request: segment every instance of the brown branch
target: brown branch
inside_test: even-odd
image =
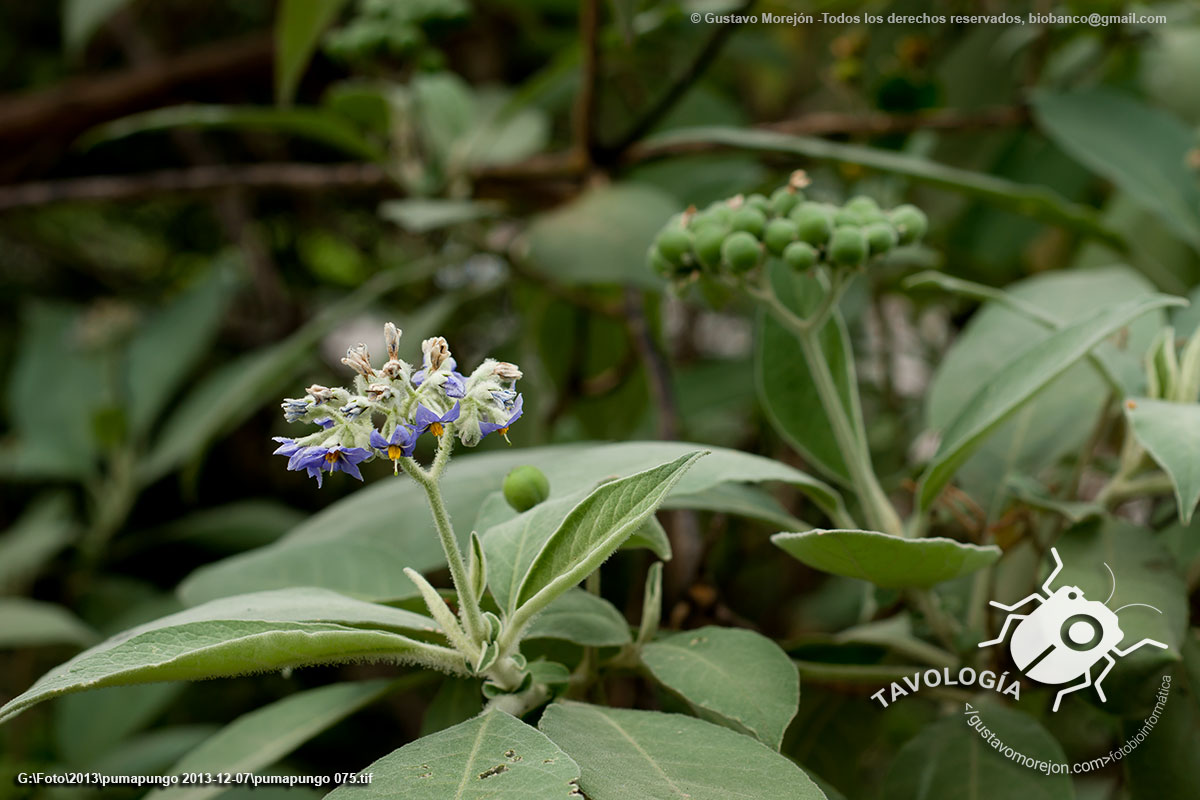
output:
[[[270,163],[266,164],[209,166],[122,176],[103,176],[23,183],[0,187],[0,210],[79,200],[133,200],[165,193],[205,192],[237,187],[268,190],[316,191],[332,189],[388,190],[399,193],[383,170],[373,165],[357,164],[320,165],[293,163]],[[1028,111],[1020,107],[1000,107],[972,113],[949,110],[910,115],[820,113],[785,122],[770,123],[759,127],[797,135],[876,135],[906,132],[920,129],[967,130],[1018,125],[1028,120]],[[571,151],[541,154],[513,164],[481,168],[470,176],[476,183],[515,184],[578,184],[584,176]],[[622,164],[631,165],[671,155],[714,151],[722,148],[705,142],[681,146],[633,145],[622,158]]]
[[[67,201],[96,200],[110,201],[133,200],[164,194],[223,191],[233,188],[258,189],[285,189],[291,191],[323,191],[331,189],[367,189],[390,188],[394,185],[381,168],[368,164],[319,165],[295,163],[269,163],[250,165],[209,165],[123,176],[104,176],[23,183],[0,187],[0,211]]]
[[[96,124],[154,106],[170,99],[177,93],[195,85],[238,79],[244,83],[248,76],[268,76],[272,63],[273,46],[270,35],[258,35],[245,39],[224,41],[182,54],[168,61],[92,77],[72,78],[39,92],[0,96],[0,149],[10,153],[51,139],[60,147]]]
[[[599,0],[580,0],[580,36],[582,49],[581,72],[581,82],[573,111],[575,143],[575,155],[581,165],[590,165],[593,159],[595,118],[597,103],[599,64]]]

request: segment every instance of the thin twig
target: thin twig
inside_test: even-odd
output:
[[[581,81],[574,109],[575,155],[581,165],[590,166],[593,160],[595,120],[598,92],[599,66],[599,0],[581,0],[579,30],[582,49]]]

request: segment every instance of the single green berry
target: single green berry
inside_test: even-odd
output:
[[[871,255],[877,255],[888,251],[895,247],[898,241],[898,236],[894,227],[889,222],[874,222],[863,228]]]
[[[775,216],[784,217],[786,216],[805,199],[803,193],[796,189],[789,187],[782,187],[774,192],[771,198],[771,211]]]
[[[796,225],[798,238],[814,246],[823,246],[828,240],[833,228],[832,215],[829,209],[821,204],[810,202],[804,202],[791,211],[790,218]]]
[[[835,228],[830,239],[829,250],[830,260],[835,264],[841,266],[857,266],[865,260],[868,252],[868,243],[861,227],[842,225]]]
[[[669,227],[660,233],[657,239],[658,252],[670,263],[679,266],[685,265],[693,245],[693,235],[687,230],[680,227]]]
[[[747,231],[736,231],[726,237],[721,248],[722,259],[732,271],[740,273],[749,271],[758,265],[761,255],[761,247],[756,237]]]
[[[792,269],[799,272],[807,271],[816,263],[818,254],[815,248],[807,242],[797,241],[787,245],[782,254],[783,261]]]
[[[764,214],[764,216],[769,214],[771,210],[770,202],[767,197],[759,193],[754,193],[746,197],[744,203],[745,207],[753,208]]]
[[[891,220],[899,234],[899,243],[904,244],[909,244],[919,240],[926,234],[928,222],[925,213],[915,206],[908,204],[893,209],[891,213]]]
[[[853,211],[861,216],[867,215],[873,212],[880,212],[879,204],[871,197],[864,195],[857,195],[849,200],[845,205],[846,209]]]
[[[781,255],[785,248],[797,239],[797,227],[795,223],[787,219],[774,219],[767,224],[764,230],[763,241],[769,251],[775,255]]]
[[[766,215],[756,207],[744,206],[734,212],[731,221],[731,227],[736,231],[742,231],[750,233],[754,237],[761,237],[766,223]]]
[[[702,267],[708,270],[716,270],[719,266],[722,258],[721,249],[725,239],[728,234],[728,229],[718,224],[710,223],[695,230],[693,248],[697,259]]]
[[[526,511],[544,501],[549,497],[550,489],[548,480],[542,470],[530,465],[516,467],[510,471],[505,478],[502,487],[503,495],[510,506],[519,512]]]

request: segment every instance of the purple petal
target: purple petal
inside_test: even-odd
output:
[[[422,404],[418,404],[414,419],[415,428],[418,433],[425,431],[432,423],[444,421],[436,413],[426,407]]]
[[[461,412],[460,403],[455,402],[454,406],[444,415],[438,420],[444,423],[453,422],[459,418]]]
[[[391,443],[386,439],[376,430],[372,430],[369,438],[369,442],[372,447],[378,450],[385,451]]]
[[[446,397],[455,398],[464,398],[466,391],[463,376],[452,372],[448,377],[443,387]]]

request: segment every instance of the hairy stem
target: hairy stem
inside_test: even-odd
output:
[[[842,278],[835,278],[821,305],[808,319],[798,317],[780,301],[769,284],[754,295],[764,300],[768,309],[777,320],[792,332],[798,341],[813,378],[822,405],[839,448],[842,453],[869,525],[876,530],[898,536],[904,536],[904,526],[893,506],[884,493],[874,472],[865,441],[847,413],[823,352],[819,338],[821,329],[830,317],[849,281]]]
[[[471,589],[464,560],[441,494],[439,478],[452,446],[445,442],[453,435],[449,429],[442,434],[437,455],[430,471],[423,470],[412,457],[399,459],[400,467],[423,487],[447,562],[458,600],[461,617],[468,637],[476,644],[483,643],[485,627],[480,607]]]

